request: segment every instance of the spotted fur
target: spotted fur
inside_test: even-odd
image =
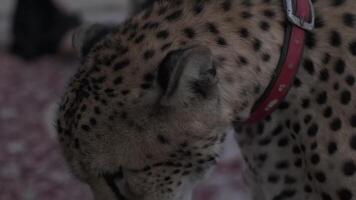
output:
[[[263,121],[249,126],[240,122],[248,118],[252,107],[270,82],[279,58],[284,34],[285,18],[280,1],[266,0],[247,1],[243,0],[172,0],[158,2],[121,25],[110,29],[109,33],[99,31],[100,38],[83,30],[78,38],[82,38],[82,65],[70,84],[60,106],[57,127],[64,154],[74,174],[79,178],[90,185],[96,199],[161,200],[188,200],[195,183],[203,178],[218,159],[225,130],[232,124],[236,130],[237,141],[240,145],[247,169],[246,178],[254,200],[349,200],[356,199],[356,109],[355,92],[356,60],[356,3],[352,0],[314,0],[317,16],[315,29],[307,34],[305,51],[300,69],[288,96],[275,112]]]

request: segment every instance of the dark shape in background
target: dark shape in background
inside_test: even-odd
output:
[[[79,16],[75,14],[70,14],[58,8],[52,0],[36,0],[35,2],[32,0],[18,0],[13,18],[12,29],[13,40],[10,47],[10,52],[27,60],[32,60],[48,54],[56,54],[59,48],[60,44],[67,32],[75,28],[81,24],[81,20]]]

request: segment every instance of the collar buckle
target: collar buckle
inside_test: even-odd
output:
[[[315,12],[313,4],[311,0],[308,0],[309,4],[310,11],[309,18],[310,18],[309,21],[305,20],[303,16],[298,16],[294,13],[298,13],[296,11],[295,1],[300,1],[298,0],[284,0],[285,4],[285,7],[288,20],[293,24],[305,30],[311,31],[312,30],[315,28]]]

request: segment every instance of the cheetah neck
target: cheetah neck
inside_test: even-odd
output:
[[[257,5],[251,6],[243,4],[237,6],[233,6],[230,11],[223,14],[209,14],[209,11],[202,15],[202,18],[197,20],[204,20],[204,23],[198,21],[192,24],[201,24],[199,28],[204,29],[209,32],[201,37],[199,42],[210,47],[214,54],[218,63],[218,74],[220,82],[220,88],[221,94],[226,110],[226,118],[233,120],[239,120],[244,121],[250,116],[252,108],[271,82],[280,58],[280,51],[283,44],[284,34],[284,28],[282,25],[285,17],[280,4],[272,3],[267,5]],[[211,12],[217,13],[222,11],[221,5],[217,4]],[[209,18],[211,15],[216,17],[213,19]]]

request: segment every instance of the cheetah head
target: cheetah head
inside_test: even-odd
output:
[[[94,174],[113,174],[119,170],[121,175],[115,183],[123,198],[130,200],[186,200],[191,198],[191,192],[195,183],[203,177],[214,162],[217,156],[223,132],[227,126],[229,120],[224,120],[224,111],[216,68],[217,64],[209,48],[200,44],[194,44],[184,47],[172,47],[161,55],[157,55],[149,61],[145,62],[140,59],[146,47],[135,45],[110,66],[105,66],[89,75],[93,77],[105,77],[105,81],[97,87],[96,93],[102,92],[106,102],[101,111],[99,116],[93,117],[96,121],[95,126],[90,126],[90,132],[101,136],[92,140],[86,139],[86,146],[81,146],[87,153],[85,158]],[[108,28],[95,25],[80,31],[74,38],[74,46],[80,49],[82,57],[84,65],[99,67],[95,59],[110,51],[103,43],[115,49],[122,45],[123,38],[117,34],[106,36]],[[95,108],[96,100],[89,97],[91,103]],[[99,46],[105,46],[98,50],[94,50]],[[115,70],[120,65],[126,66]],[[89,112],[84,115],[95,115]],[[124,63],[125,58],[131,58]],[[96,41],[104,37],[101,42]]]

